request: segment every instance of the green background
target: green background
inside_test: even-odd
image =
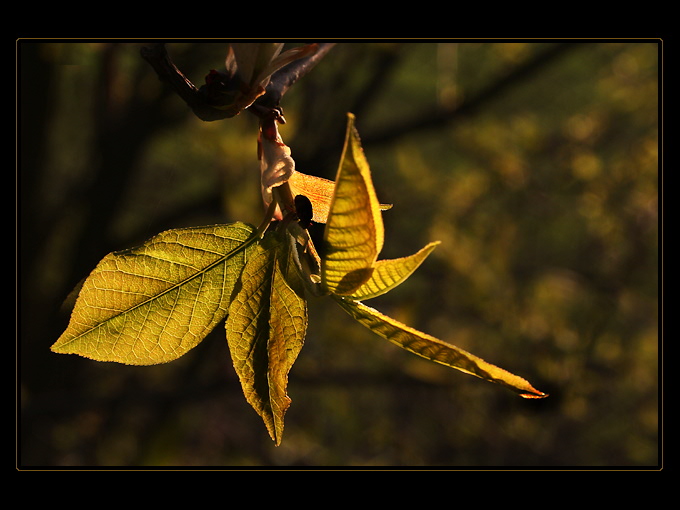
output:
[[[18,467],[29,468],[122,466],[311,467],[647,467],[660,465],[658,183],[660,45],[653,41],[547,41],[341,42],[282,99],[287,123],[279,129],[300,171],[333,179],[340,159],[347,112],[354,112],[380,201],[395,205],[384,214],[386,238],[382,259],[409,255],[434,239],[443,242],[405,284],[367,304],[418,329],[459,346],[527,379],[550,398],[527,401],[497,386],[417,358],[362,328],[328,298],[310,298],[310,325],[304,347],[290,374],[289,394],[292,399],[281,446],[275,448],[259,417],[247,404],[233,369],[222,324],[185,357],[163,366],[135,367],[97,362],[48,351],[68,323],[67,295],[109,251],[132,247],[164,229],[241,221],[258,224],[262,216],[256,154],[257,120],[249,112],[225,121],[203,123],[158,78],[135,42],[18,41],[19,74],[18,257]],[[176,65],[199,87],[210,68],[222,69],[227,42],[204,41],[167,44]]]

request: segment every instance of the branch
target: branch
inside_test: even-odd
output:
[[[362,139],[365,146],[382,144],[391,142],[402,135],[421,130],[442,127],[463,116],[472,114],[477,111],[490,100],[500,95],[527,78],[534,76],[536,71],[549,64],[568,51],[583,46],[575,43],[563,43],[552,46],[532,59],[520,65],[507,75],[458,105],[450,108],[442,108],[438,107],[430,111],[424,111],[415,116],[400,123],[394,122],[380,131],[365,134]]]
[[[168,54],[164,43],[157,43],[152,46],[141,48],[141,55],[155,70],[160,80],[170,85],[174,90],[187,104],[200,119],[206,121],[211,121],[218,120],[225,117],[224,113],[206,103],[205,99],[199,91],[193,84],[173,63]]]
[[[174,64],[168,54],[164,43],[160,43],[147,47],[142,47],[141,55],[155,70],[160,80],[170,85],[181,99],[189,106],[197,117],[204,121],[211,121],[220,120],[232,117],[235,113],[217,108],[210,104],[205,96]],[[309,56],[292,62],[273,74],[264,94],[249,108],[250,112],[260,117],[277,108],[283,96],[292,85],[316,65],[335,44],[329,43],[317,44],[317,50]]]

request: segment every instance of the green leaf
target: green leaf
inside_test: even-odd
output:
[[[407,279],[421,264],[440,242],[436,241],[430,243],[419,251],[411,256],[396,259],[380,260],[376,262],[373,273],[367,282],[365,283],[351,295],[351,298],[357,300],[364,300],[373,298],[383,294],[389,291]]]
[[[249,254],[226,322],[226,332],[233,363],[240,380],[246,399],[262,418],[275,444],[280,444],[284,423],[284,415],[291,401],[286,392],[289,372],[303,345],[307,326],[307,309],[303,285],[294,262],[290,236],[271,231]]]
[[[345,143],[337,176],[333,197],[324,232],[324,241],[326,254],[322,262],[322,284],[325,292],[341,295],[350,295],[369,279],[373,271],[373,266],[382,248],[384,239],[384,229],[378,200],[372,183],[369,166],[362,149],[359,136],[354,126],[354,117],[349,113]]]
[[[333,296],[343,309],[349,313],[354,319],[380,336],[417,355],[432,361],[504,386],[516,392],[524,398],[542,398],[548,395],[537,390],[526,380],[489,363],[455,346],[409,327],[357,301],[341,297]]]
[[[76,354],[99,361],[112,361],[136,365],[147,365],[167,362],[178,358],[197,345],[226,316],[233,288],[242,270],[246,248],[256,239],[253,227],[242,223],[233,224],[170,230],[157,235],[139,247],[109,254],[97,266],[85,281],[77,299],[68,327],[51,349],[59,353]]]

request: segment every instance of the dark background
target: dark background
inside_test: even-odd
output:
[[[410,325],[459,346],[525,378],[551,397],[527,401],[500,387],[420,359],[368,332],[328,299],[310,299],[310,326],[304,347],[289,377],[291,399],[282,445],[275,448],[260,419],[245,401],[228,353],[223,326],[218,326],[198,347],[172,364],[135,368],[49,352],[68,322],[67,295],[109,251],[131,247],[167,228],[261,220],[256,153],[257,119],[246,112],[232,119],[209,123],[197,119],[180,99],[161,84],[134,42],[51,42],[20,40],[17,45],[19,69],[18,264],[18,467],[176,466],[263,467],[285,466],[598,467],[640,468],[660,465],[659,416],[658,248],[659,46],[655,41],[340,43],[282,99],[287,123],[279,129],[301,171],[333,179],[341,152],[347,111],[354,112],[380,200],[396,205],[385,214],[386,240],[382,259],[409,255],[434,239],[443,243],[405,284],[368,304]],[[198,86],[210,68],[222,69],[226,42],[168,43],[174,63]]]

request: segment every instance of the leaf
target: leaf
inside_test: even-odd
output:
[[[316,223],[326,223],[334,193],[335,187],[335,182],[316,176],[308,175],[298,171],[294,171],[288,180],[293,196],[298,195],[303,195],[311,200],[313,207],[313,214],[312,221]],[[391,209],[392,204],[379,204],[382,211]]]
[[[282,240],[279,233],[271,232],[249,253],[236,293],[230,307],[226,325],[227,338],[233,363],[240,380],[246,399],[262,418],[275,444],[280,444],[284,423],[284,415],[291,401],[286,392],[289,372],[303,345],[307,324],[307,309],[303,286],[292,258],[291,239],[287,234]]]
[[[293,196],[298,195],[303,195],[311,200],[313,207],[313,214],[312,221],[319,223],[326,223],[335,187],[335,182],[315,176],[305,174],[296,170],[291,176],[288,182],[291,188]]]
[[[109,254],[97,266],[85,281],[77,299],[68,327],[51,349],[59,353],[76,354],[99,361],[112,361],[136,365],[147,365],[167,362],[178,358],[197,345],[226,315],[234,285],[244,264],[244,252],[256,236],[252,236],[254,228],[241,222],[233,224],[170,230],[157,235],[139,247]]]
[[[526,380],[489,363],[457,347],[409,327],[357,301],[341,297],[333,296],[343,309],[349,313],[354,319],[380,336],[413,353],[429,360],[504,386],[518,393],[522,398],[543,398],[548,395],[537,390]]]
[[[373,298],[383,294],[389,291],[403,282],[415,271],[440,242],[436,241],[430,243],[419,251],[413,255],[397,259],[380,260],[376,262],[373,272],[369,280],[356,290],[350,297],[355,300],[364,300]]]
[[[368,163],[363,152],[358,134],[354,126],[354,116],[349,113],[345,143],[337,176],[333,198],[324,233],[326,255],[323,260],[321,277],[325,292],[341,295],[351,294],[369,279],[373,271],[373,266],[383,246],[384,232],[380,208],[372,182]]]

